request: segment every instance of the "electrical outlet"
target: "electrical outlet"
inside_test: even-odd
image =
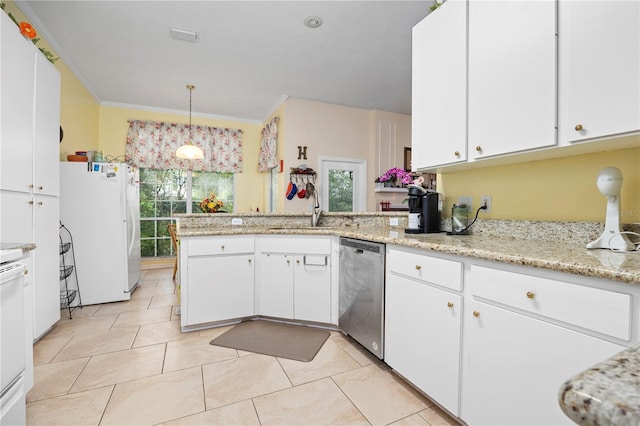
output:
[[[486,206],[486,209],[480,210],[486,213],[487,213],[491,212],[492,206],[492,197],[489,195],[483,195],[481,198],[481,202],[480,206]]]
[[[472,208],[473,198],[470,196],[460,196],[458,200],[458,204],[466,204],[467,206],[468,211],[471,212]]]
[[[232,222],[231,220],[232,225],[242,225],[243,223],[243,219],[241,218],[232,218]]]
[[[399,226],[399,218],[395,217],[397,218],[390,218],[389,220],[390,222],[390,226]]]

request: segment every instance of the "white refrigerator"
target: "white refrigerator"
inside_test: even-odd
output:
[[[137,169],[124,163],[102,163],[60,162],[60,220],[72,234],[75,264],[82,303],[86,305],[128,300],[131,294],[141,279],[140,246],[139,174]]]

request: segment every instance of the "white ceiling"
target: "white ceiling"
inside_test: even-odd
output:
[[[407,114],[411,113],[411,28],[428,14],[433,0],[421,1],[239,1],[31,1],[17,0],[16,4],[23,10],[35,27],[100,103],[174,111],[188,111],[189,93],[185,85],[194,83],[193,112],[199,114],[262,122],[288,96],[372,110],[376,109]],[[194,43],[169,38],[170,27],[198,31],[200,40]],[[319,28],[310,30],[303,23],[304,18],[311,15],[320,16],[325,23]]]

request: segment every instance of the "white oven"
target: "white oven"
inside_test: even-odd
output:
[[[15,261],[0,263],[0,413],[0,424],[25,424],[25,399],[23,387],[23,374],[25,367],[25,337],[24,314],[24,277],[25,265]]]

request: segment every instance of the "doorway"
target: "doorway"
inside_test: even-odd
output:
[[[319,157],[319,171],[321,179],[321,185],[320,192],[322,196],[320,201],[321,208],[330,212],[362,212],[366,210],[366,160],[358,159],[335,158]]]

